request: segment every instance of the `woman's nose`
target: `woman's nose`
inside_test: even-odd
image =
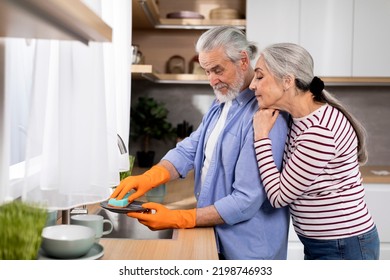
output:
[[[249,86],[249,88],[253,91],[257,90],[256,89],[255,82],[255,78],[253,78]]]

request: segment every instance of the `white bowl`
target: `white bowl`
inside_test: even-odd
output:
[[[77,225],[66,224],[62,225],[57,225],[46,227],[42,230],[42,242],[41,246],[47,255],[52,257],[64,259],[78,258],[86,254],[90,250],[93,245],[95,241],[95,232],[90,228],[85,226]]]

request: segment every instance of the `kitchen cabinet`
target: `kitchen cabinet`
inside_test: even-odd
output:
[[[273,43],[282,42],[289,42],[299,44],[306,48],[312,54],[314,61],[314,72],[319,76],[337,77],[338,76],[350,76],[351,69],[352,47],[352,20],[353,0],[338,1],[334,0],[296,0],[290,1],[280,0],[272,1],[268,0],[260,1],[248,0],[247,12],[248,26],[247,30],[248,38],[259,43],[261,49]]]
[[[87,6],[79,0],[70,0],[66,1],[58,0],[45,1],[35,0],[0,0],[0,37],[30,38],[43,39],[70,40],[77,40],[86,44],[90,41],[109,42],[112,40],[112,29],[98,16]]]
[[[372,214],[378,230],[380,241],[380,260],[390,260],[390,223],[386,207],[389,203],[390,199],[390,166],[375,166],[365,166],[361,167],[361,171],[366,194],[366,202],[371,213]]]
[[[292,224],[292,221],[290,221],[289,233],[288,240],[288,247],[287,260],[303,260],[304,258],[304,248],[297,235]]]
[[[280,42],[286,42],[299,43],[299,4],[300,0],[293,0],[289,1],[281,0],[247,0],[247,17],[248,25],[246,31],[248,39],[256,42],[259,48],[262,49],[273,43]]]
[[[300,35],[299,42],[303,46],[310,52],[314,60],[314,73],[319,76],[329,76],[334,77],[347,76],[351,76],[352,50],[352,41],[353,39],[351,30],[353,30],[353,0],[345,0],[341,1],[335,0],[301,0],[300,26],[299,24]]]
[[[353,51],[353,61],[352,76],[390,76],[390,53],[388,49],[390,42],[390,34],[388,31],[390,27],[390,1],[386,0],[372,0],[368,1],[364,0],[355,0],[354,10]]]
[[[145,78],[157,83],[207,83],[206,75],[189,73],[189,63],[196,56],[195,49],[195,44],[200,35],[206,30],[214,26],[223,25],[234,25],[241,29],[246,29],[245,10],[246,1],[242,0],[238,1],[234,0],[191,0],[187,1],[165,0],[154,1],[152,0],[133,0],[133,31],[132,44],[138,45],[144,57],[145,64],[152,67],[151,72],[134,72],[141,69],[137,66],[132,66],[133,78]],[[230,8],[238,11],[242,18],[232,19],[210,19],[209,12],[213,9],[219,7]],[[171,74],[166,72],[166,63],[171,56],[178,55],[183,57],[185,61],[185,72],[178,74]],[[166,14],[179,11],[194,11],[204,16],[204,19],[187,19],[167,18]]]
[[[104,42],[111,42],[112,38],[112,28],[108,25],[87,6],[79,0],[52,0],[48,1],[36,0],[0,0],[0,41],[2,41],[2,38],[18,38],[41,39],[68,40],[77,40],[87,44],[91,41]],[[5,52],[4,43],[0,42],[0,97],[1,100],[0,105],[0,129],[2,134],[4,128],[9,126],[10,120],[4,117],[5,107],[4,103],[6,83],[5,62]],[[7,167],[9,163],[6,156],[2,161],[0,170],[1,186],[9,177]],[[5,145],[0,145],[0,154],[3,156],[9,153],[10,146]],[[5,167],[3,168],[3,162]]]
[[[384,205],[388,205],[390,200],[390,183],[384,184],[368,183],[364,184],[366,192],[366,202],[371,213],[372,214],[378,230],[380,241],[380,260],[390,260],[390,224],[388,214]]]
[[[352,20],[353,0],[338,1],[334,0],[297,0],[289,1],[281,0],[271,1],[267,0],[263,1],[258,1],[248,0],[247,16],[248,20],[247,34],[249,39],[258,42],[261,49],[275,42],[289,42],[299,44],[306,48],[310,52],[314,59],[315,63],[315,73],[319,76],[329,76],[333,77],[342,76],[350,76],[352,52]]]
[[[259,47],[263,48],[269,44],[281,42],[290,42],[299,44],[306,48],[312,55],[314,60],[314,73],[323,78],[328,85],[390,85],[390,55],[385,47],[390,42],[390,35],[376,31],[390,27],[390,20],[387,16],[390,10],[390,3],[385,0],[366,1],[362,0],[346,0],[342,1],[332,0],[247,0],[247,30],[248,38],[259,43]]]

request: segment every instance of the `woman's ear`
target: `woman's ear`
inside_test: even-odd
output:
[[[286,91],[292,87],[294,86],[295,77],[294,79],[294,77],[290,75],[286,75],[283,79],[283,87],[284,91]]]

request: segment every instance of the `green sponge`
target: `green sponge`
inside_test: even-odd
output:
[[[118,200],[114,198],[109,199],[108,204],[109,206],[120,207],[126,207],[129,203],[128,198],[130,195],[130,193],[127,193],[124,197],[123,199]]]

